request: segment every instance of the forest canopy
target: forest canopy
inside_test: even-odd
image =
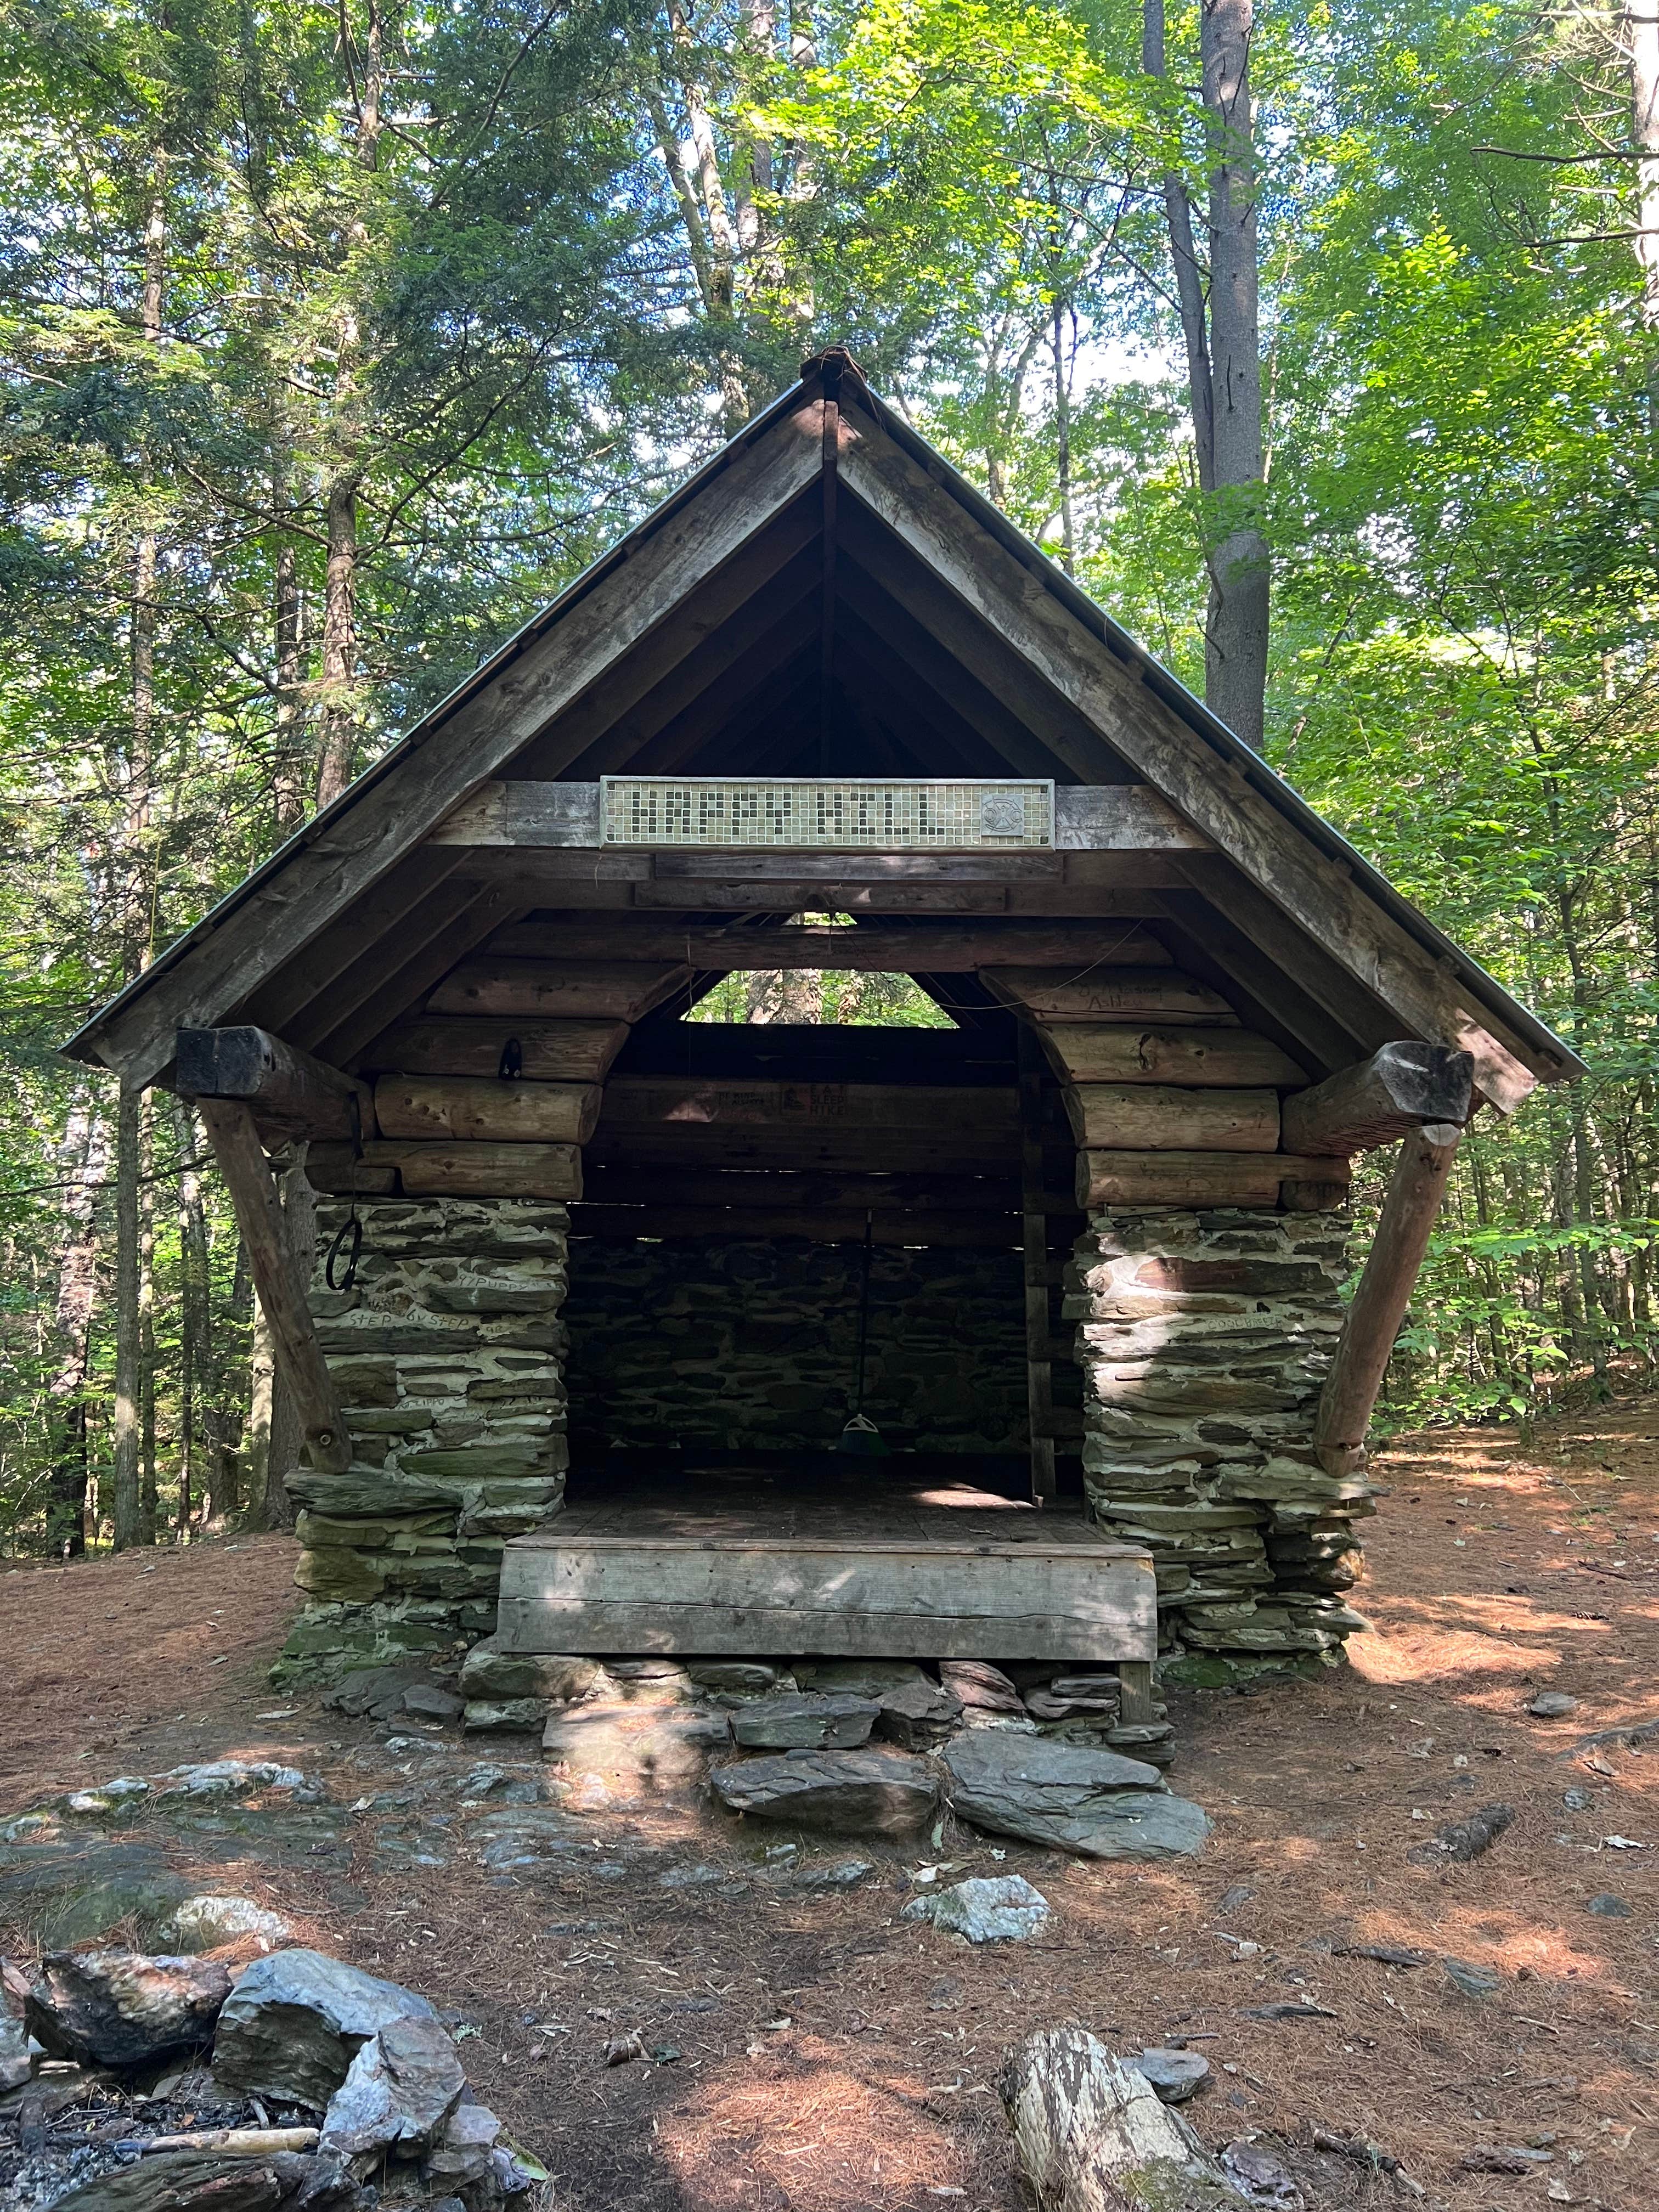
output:
[[[1164,1],[675,0],[344,0],[337,9],[265,0],[0,0],[0,923],[7,1108],[0,1117],[0,1544],[17,1551],[181,1533],[264,1502],[276,1413],[236,1233],[189,1107],[58,1060],[62,1039],[796,375],[803,355],[844,343],[879,392],[1589,1063],[1591,1075],[1472,1131],[1395,1365],[1394,1414],[1528,1419],[1541,1394],[1653,1366],[1659,989],[1659,20],[1631,4]],[[783,1018],[927,1020],[914,994],[827,982]],[[779,994],[723,1012],[774,1018]]]

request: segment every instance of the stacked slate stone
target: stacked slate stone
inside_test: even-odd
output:
[[[1364,1479],[1326,1474],[1311,1442],[1319,1393],[1341,1324],[1346,1217],[1224,1208],[1202,1212],[1172,1209],[1092,1215],[1068,1270],[1065,1317],[1077,1321],[1076,1354],[1085,1375],[1084,1477],[1093,1513],[1115,1534],[1149,1547],[1156,1557],[1165,1678],[1218,1683],[1267,1665],[1318,1664],[1361,1620],[1342,1601],[1359,1567],[1353,1521],[1375,1510]]]
[[[679,1237],[658,1243],[578,1237],[572,1245],[568,1378],[578,1420],[578,1453],[682,1443],[749,1450],[825,1450],[852,1409],[861,1263],[856,1245],[819,1245],[800,1238]],[[1019,1254],[1000,1250],[880,1248],[872,1257],[866,1406],[893,1449],[967,1453],[1023,1452],[1026,1437],[1026,1374]]]
[[[354,1286],[341,1292],[326,1289],[319,1268],[311,1293],[322,1347],[341,1391],[354,1449],[350,1470],[337,1476],[304,1469],[291,1480],[303,1551],[295,1578],[308,1596],[279,1663],[279,1677],[336,1674],[346,1668],[448,1650],[493,1632],[504,1540],[534,1527],[562,1500],[568,1459],[563,1370],[568,1216],[564,1207],[538,1200],[360,1200],[364,1234]],[[325,1250],[347,1209],[337,1200],[319,1206],[319,1250]]]

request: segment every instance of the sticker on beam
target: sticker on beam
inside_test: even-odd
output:
[[[913,781],[716,778],[690,779],[614,776],[600,780],[600,841],[605,846],[905,851],[1053,848],[1054,842],[1054,786],[1046,781]]]

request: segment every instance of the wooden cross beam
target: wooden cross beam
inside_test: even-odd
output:
[[[367,1085],[262,1028],[245,1025],[220,1028],[181,1028],[177,1034],[173,1089],[194,1099],[231,1099],[245,1103],[259,1123],[307,1138],[371,1138],[375,1128],[372,1096]]]
[[[1313,1153],[1349,1154],[1384,1146],[1428,1124],[1464,1125],[1472,1107],[1474,1060],[1470,1053],[1413,1041],[1387,1043],[1369,1059],[1340,1071],[1325,1082],[1286,1097],[1283,1109],[1283,1141],[1286,1150]]]

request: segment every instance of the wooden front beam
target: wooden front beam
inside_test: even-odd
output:
[[[571,1234],[626,1239],[717,1236],[737,1239],[799,1238],[818,1243],[860,1244],[869,1221],[872,1243],[882,1246],[967,1249],[1018,1249],[1021,1243],[1021,1217],[1013,1212],[884,1212],[736,1208],[687,1205],[648,1206],[585,1202],[571,1207]]]
[[[1445,1125],[1419,1129],[1406,1136],[1389,1182],[1374,1241],[1345,1320],[1335,1354],[1321,1396],[1315,1431],[1315,1447],[1326,1472],[1341,1475],[1364,1468],[1365,1432],[1409,1302],[1461,1139],[1462,1129]]]
[[[180,1028],[177,1033],[173,1088],[187,1097],[238,1100],[248,1105],[258,1122],[305,1137],[342,1138],[373,1136],[375,1127],[372,1095],[365,1085],[259,1027],[244,1025],[222,1028]]]
[[[1279,1202],[1281,1184],[1293,1183],[1322,1192],[1321,1206],[1338,1206],[1346,1194],[1347,1161],[1337,1157],[1309,1157],[1268,1152],[1129,1151],[1099,1149],[1078,1152],[1076,1194],[1079,1207],[1085,1212],[1138,1206],[1273,1206]],[[1297,1210],[1320,1210],[1313,1205]]]
[[[1310,1153],[1350,1153],[1383,1146],[1413,1130],[1431,1124],[1464,1125],[1471,1112],[1474,1064],[1471,1054],[1443,1046],[1407,1041],[1386,1044],[1368,1060],[1345,1069],[1322,1084],[1286,1097],[1282,1111],[1285,1149]]]
[[[502,847],[535,850],[601,848],[599,784],[495,781],[483,786],[436,827],[428,842],[434,846]],[[1151,786],[1127,784],[1060,787],[1054,792],[1054,848],[1077,851],[1212,850],[1211,841],[1188,824]],[[741,853],[746,861],[799,860],[805,855],[735,846],[676,848],[657,853],[658,872],[670,872],[660,865],[668,860],[710,859]],[[933,856],[908,852],[889,854],[813,852],[811,860],[844,866],[860,857],[923,861]],[[1030,854],[976,848],[974,857],[1018,860]],[[873,778],[870,781],[923,780]],[[787,872],[781,864],[772,872]]]
[[[304,1284],[286,1246],[283,1216],[250,1105],[241,1101],[204,1097],[197,1103],[233,1206],[260,1305],[269,1324],[277,1364],[292,1394],[313,1465],[320,1472],[342,1474],[351,1465],[351,1446],[339,1394],[320,1349]]]

